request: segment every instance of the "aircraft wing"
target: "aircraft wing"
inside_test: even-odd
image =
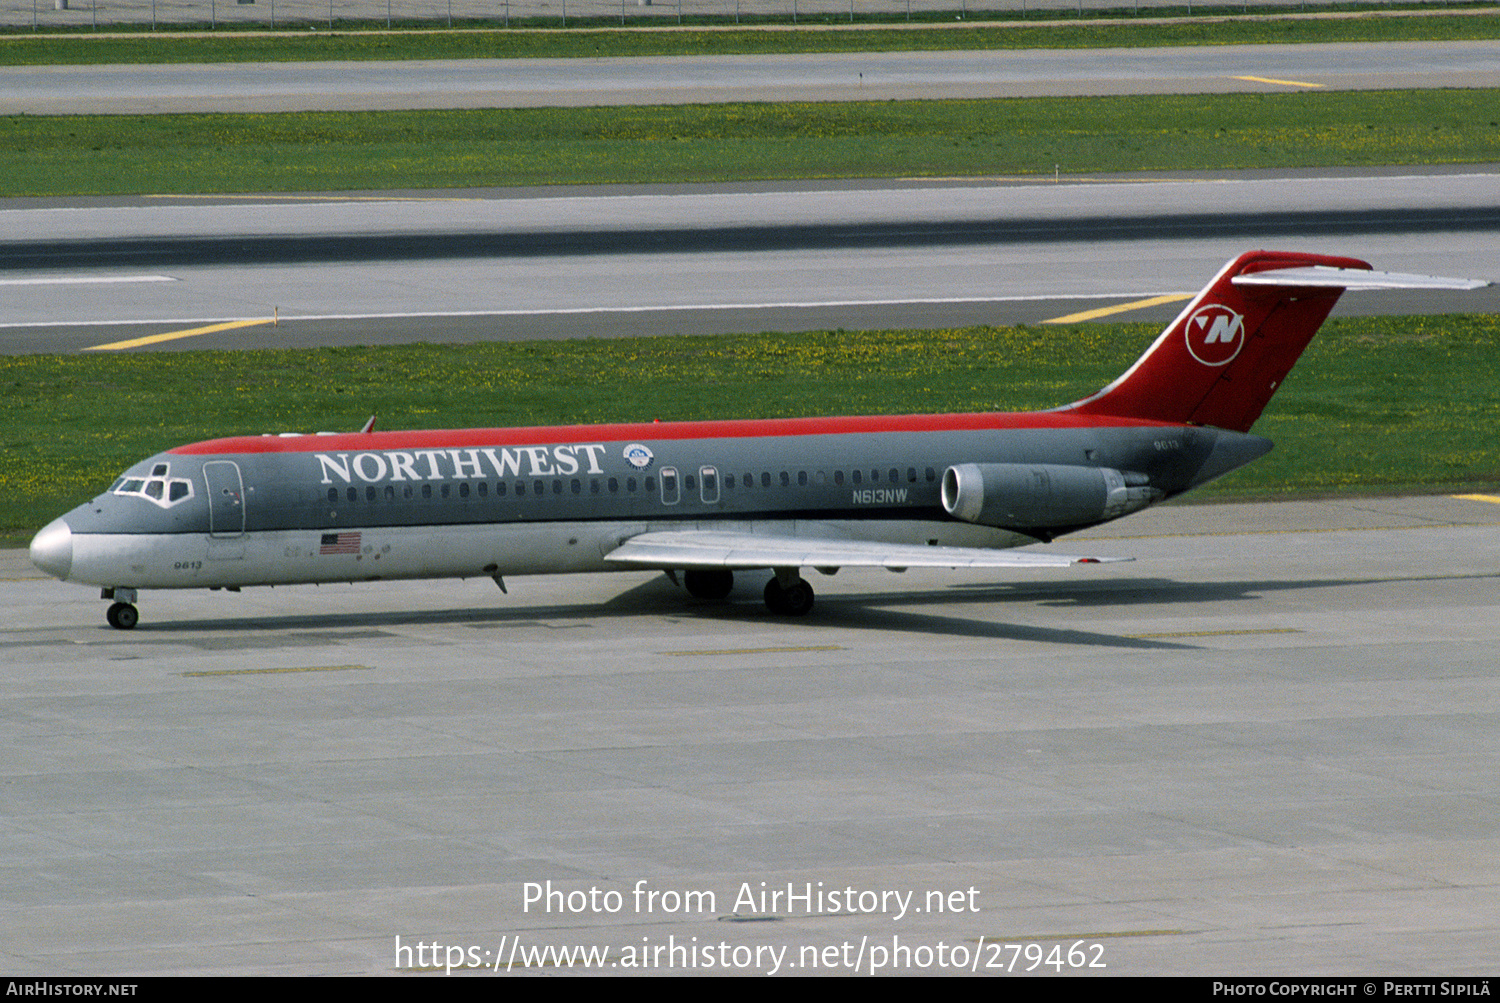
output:
[[[989,549],[929,546],[848,540],[773,536],[708,530],[653,531],[630,538],[606,556],[609,562],[657,568],[721,568],[818,567],[882,567],[901,571],[909,567],[972,568],[1031,567],[1062,567],[1075,564],[1127,561],[1133,558],[1088,557]]]

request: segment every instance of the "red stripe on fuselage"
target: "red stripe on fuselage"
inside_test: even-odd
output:
[[[614,442],[859,434],[879,434],[1028,429],[1074,429],[1100,427],[1171,427],[1178,423],[1059,412],[1033,412],[733,420],[475,429],[419,430],[325,435],[269,435],[223,438],[176,447],[167,452],[188,455],[316,452],[344,449],[441,448],[568,443],[581,441]]]

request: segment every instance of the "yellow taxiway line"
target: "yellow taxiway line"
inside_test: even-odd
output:
[[[87,347],[83,351],[111,351],[131,348],[234,329],[275,323],[274,318],[265,318],[227,322],[200,327],[146,336],[128,340]]]
[[[1045,320],[1041,323],[1056,324],[1082,322],[1133,310],[1143,309],[1162,304],[1190,299],[1194,293],[1174,293],[1112,306],[1104,307]]]
[[[1234,76],[1233,79],[1277,85],[1313,88],[1323,88],[1324,84],[1284,80],[1254,76]]]

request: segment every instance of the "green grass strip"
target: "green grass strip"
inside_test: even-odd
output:
[[[911,331],[864,331],[237,352],[161,352],[0,358],[0,539],[18,545],[45,522],[103,489],[126,466],[167,447],[220,436],[288,431],[357,430],[372,412],[383,429],[398,429],[778,416],[1039,409],[1078,399],[1111,381],[1150,343],[1159,329],[1140,323]],[[1500,483],[1500,317],[1476,316],[1335,319],[1326,325],[1254,430],[1278,443],[1273,454],[1205,490],[1205,496],[1486,489]]]
[[[842,103],[772,103],[652,107],[399,112],[27,117],[0,117],[0,194],[14,196],[445,188],[541,184],[698,182],[841,177],[974,176],[1074,172],[1455,163],[1500,161],[1500,90],[1489,89]]]
[[[1129,7],[1093,13],[1074,24],[1056,23],[1068,13],[1051,10],[1032,15],[1047,23],[1027,24],[1014,12],[1004,12],[1005,25],[905,29],[859,26],[858,30],[826,30],[848,25],[837,15],[800,18],[803,29],[824,22],[814,30],[738,30],[725,26],[725,19],[702,19],[721,26],[713,30],[661,30],[659,24],[603,30],[596,26],[554,30],[557,20],[527,22],[549,30],[438,30],[309,32],[307,21],[285,31],[256,34],[216,33],[206,37],[187,37],[167,31],[119,35],[112,25],[108,37],[92,37],[88,30],[33,39],[28,32],[0,35],[0,64],[203,63],[261,61],[372,60],[495,58],[563,58],[869,51],[1127,47],[1234,44],[1468,40],[1500,37],[1495,4],[1451,5],[1469,14],[1440,11],[1393,17],[1383,4],[1379,16],[1321,18],[1240,16],[1240,7],[1192,8],[1200,17],[1168,20],[1188,10],[1149,10],[1150,17],[1137,20]],[[1125,18],[1127,23],[1098,23],[1100,14]],[[1333,9],[1347,16],[1352,5],[1340,5]],[[1221,17],[1204,18],[1205,10]]]

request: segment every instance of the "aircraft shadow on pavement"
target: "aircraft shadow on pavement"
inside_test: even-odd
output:
[[[1197,645],[1076,629],[1076,623],[1066,629],[1005,621],[1005,606],[1019,603],[1046,608],[1105,608],[1141,605],[1184,606],[1260,599],[1267,593],[1434,580],[1426,577],[1224,582],[1182,582],[1161,578],[1059,583],[975,583],[905,591],[820,594],[814,612],[805,618],[772,617],[759,599],[760,576],[742,576],[730,601],[693,600],[663,574],[631,587],[602,602],[425,610],[337,611],[268,616],[252,614],[211,619],[143,620],[131,639],[185,643],[206,650],[252,647],[315,647],[359,640],[400,637],[384,629],[424,624],[465,626],[481,630],[535,628],[564,633],[621,618],[652,615],[748,626],[775,623],[790,631],[813,632],[820,627],[1073,645],[1144,649],[1191,649]],[[915,610],[911,607],[970,607],[987,602],[994,619]],[[259,635],[281,634],[273,640]]]

